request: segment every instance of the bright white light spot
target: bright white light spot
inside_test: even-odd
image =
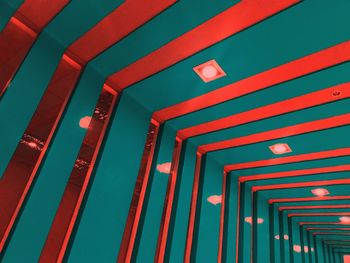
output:
[[[218,74],[218,70],[212,65],[207,65],[209,66],[205,66],[201,71],[201,72],[204,77],[210,79],[208,78],[212,78],[214,77]]]
[[[211,195],[213,196],[209,196],[207,199],[208,202],[214,205],[220,204],[222,201],[222,195]]]
[[[293,248],[294,251],[298,253],[302,252],[301,251],[301,246],[299,245],[294,245]]]
[[[318,197],[322,197],[330,194],[328,190],[324,188],[316,188],[311,190],[312,194]]]
[[[171,162],[165,162],[167,163],[159,164],[157,165],[157,169],[159,172],[169,174],[171,170]]]

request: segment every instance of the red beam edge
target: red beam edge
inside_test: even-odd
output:
[[[192,137],[237,126],[244,124],[269,118],[276,116],[301,110],[321,105],[335,101],[345,99],[350,97],[350,82],[345,83],[303,95],[288,99],[268,105],[257,108],[240,113],[194,126],[183,129],[178,132],[182,138],[186,139]],[[342,95],[338,96],[334,96],[335,92]]]
[[[279,203],[284,202],[308,202],[317,201],[336,200],[345,200],[350,199],[350,196],[325,196],[323,197],[311,197],[293,198],[281,198],[271,199],[269,200],[269,204]]]
[[[73,65],[63,57],[60,62],[49,85],[44,94],[28,126],[11,159],[6,169],[0,182],[0,210],[3,211],[0,221],[0,253],[3,249],[6,241],[33,181],[38,169],[50,143],[59,121],[82,70]],[[47,108],[51,105],[56,105],[56,107],[50,111],[50,119],[47,115]],[[41,126],[44,122],[46,126]],[[41,124],[40,129],[37,124]]]
[[[62,262],[78,215],[88,186],[90,181],[101,146],[105,137],[106,131],[109,124],[112,112],[116,104],[118,96],[115,92],[111,93],[109,88],[104,86],[99,97],[97,104],[86,134],[79,152],[68,182],[55,216],[38,262]]]
[[[153,161],[154,153],[158,137],[159,131],[161,124],[155,120],[153,118],[150,124],[142,158],[138,175],[134,189],[133,195],[123,235],[122,241],[119,252],[117,261],[118,263],[131,262],[134,245],[138,229],[138,227],[143,207],[145,197],[148,186],[150,171]]]
[[[68,54],[72,54],[73,59],[76,55],[81,63],[85,63],[91,60],[104,50],[111,46],[121,39],[122,39],[133,31],[153,18],[178,1],[179,0],[156,0],[150,1],[130,0],[123,3],[85,34],[71,45],[68,49]],[[107,81],[112,87],[116,87],[108,81]],[[115,88],[120,91],[118,87]]]
[[[350,60],[350,40],[336,45],[301,58],[252,76],[216,90],[174,105],[156,112],[156,116],[160,119],[167,120],[191,113],[238,97],[282,83],[327,68],[343,63]]]
[[[348,125],[350,124],[350,114],[342,114],[344,115],[339,115],[328,118],[303,123],[272,130],[240,137],[212,143],[204,145],[199,146],[199,150],[204,153],[230,148],[241,146],[259,142],[292,136],[299,135],[312,132],[319,131],[331,128]]]
[[[273,159],[262,160],[250,162],[225,165],[224,169],[226,172],[230,172],[236,170],[246,169],[277,165],[291,163],[307,161],[330,158],[345,156],[350,155],[350,148],[339,148],[341,149],[336,149],[319,152],[310,153],[291,156],[275,158]]]
[[[247,0],[240,2],[223,12],[186,33],[125,68],[115,73],[108,78],[109,83],[118,88],[123,89],[164,69],[204,49],[261,21],[301,1],[298,0],[288,0],[282,1],[272,0],[263,4],[258,0]],[[222,30],[216,30],[219,26]],[[237,19],[232,20],[232,16]]]
[[[299,170],[295,170],[265,174],[252,175],[248,176],[240,176],[239,178],[240,182],[246,182],[256,180],[263,180],[280,178],[284,178],[300,176],[313,175],[326,173],[337,172],[349,171],[350,169],[350,165],[341,165],[337,166],[323,167],[316,168],[312,168]]]
[[[222,182],[222,197],[221,202],[220,221],[219,237],[218,250],[218,262],[222,262],[223,254],[223,245],[224,237],[225,233],[224,232],[225,220],[225,216],[226,196],[226,190],[227,178],[228,174],[225,172],[223,173]]]
[[[42,29],[71,1],[67,0],[47,1],[39,1],[29,0],[24,2],[12,17],[0,34],[0,45],[2,48],[0,51],[0,63],[2,66],[0,69],[0,97],[2,97],[25,58]],[[45,9],[45,13],[41,11]]]
[[[201,173],[201,169],[202,159],[203,155],[199,152],[197,152],[196,157],[196,163],[195,167],[194,180],[193,184],[191,201],[190,212],[188,223],[187,235],[186,242],[184,260],[184,262],[188,263],[191,262],[191,256],[193,240],[193,235],[196,221],[197,205],[199,186],[200,179]]]
[[[182,139],[178,137],[176,137],[175,145],[173,153],[171,169],[170,175],[168,180],[166,196],[165,195],[164,205],[160,227],[158,237],[156,254],[155,258],[155,262],[159,263],[163,263],[167,246],[167,241],[172,211],[172,208],[175,194],[177,178],[180,161],[181,154],[183,143],[184,143]]]
[[[344,184],[349,185],[350,183],[350,179],[336,179],[332,180],[317,181],[309,182],[290,183],[282,184],[269,185],[257,186],[253,186],[252,188],[252,192],[267,190],[283,189],[288,188],[300,188],[305,187],[322,186]]]
[[[319,209],[324,209],[341,208],[350,208],[350,203],[349,205],[343,204],[341,205],[325,205],[307,206],[288,206],[278,207],[279,211],[290,210],[301,210],[308,209],[306,210]]]

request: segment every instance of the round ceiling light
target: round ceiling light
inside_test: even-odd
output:
[[[90,117],[92,116],[86,116],[82,118],[81,118],[79,122],[79,126],[82,128],[86,129],[88,128],[92,118]]]
[[[209,79],[214,77],[218,74],[218,70],[212,65],[208,65],[208,66],[203,67],[201,71],[202,75],[206,78]]]
[[[328,190],[324,188],[316,188],[311,190],[312,194],[318,197],[322,197],[330,194]]]
[[[339,221],[342,223],[346,224],[350,224],[350,217],[347,216],[343,216],[339,218]]]

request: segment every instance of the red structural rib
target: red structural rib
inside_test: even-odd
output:
[[[246,176],[240,176],[239,179],[240,182],[244,182],[256,180],[263,180],[281,178],[293,177],[300,176],[313,175],[326,173],[339,172],[350,171],[350,165],[340,165],[338,166],[323,167],[317,168],[313,168],[300,170],[296,170],[281,172],[272,173],[266,174],[262,174]]]
[[[4,212],[0,220],[0,236],[1,240],[0,247],[1,251],[20,208],[25,198],[50,142],[62,114],[85,64],[85,58],[90,59],[107,49],[113,43],[112,41],[116,42],[143,24],[163,10],[176,0],[170,0],[164,1],[160,0],[156,0],[151,3],[140,0],[134,0],[132,1],[126,1],[109,16],[98,24],[79,39],[77,44],[72,45],[74,48],[69,53],[72,57],[64,55],[30,123],[8,166],[0,183],[0,210]],[[90,43],[89,39],[98,37],[113,30],[114,36],[104,40],[95,47],[95,43]],[[121,28],[119,25],[120,32],[115,30],[115,22],[121,23],[120,17],[128,17],[130,23]],[[41,6],[41,12],[48,14],[52,13],[51,8],[46,9]],[[56,6],[51,1],[45,0],[39,2]],[[41,25],[43,21],[40,19],[32,25]],[[139,15],[132,15],[136,8]],[[58,244],[46,245],[50,248]],[[80,66],[76,61],[83,62]],[[53,242],[51,238],[48,242]],[[136,21],[131,22],[132,18]]]
[[[222,182],[222,196],[221,203],[220,222],[219,238],[218,251],[218,262],[222,262],[223,258],[223,246],[224,238],[225,232],[224,234],[225,228],[224,230],[225,220],[225,212],[226,202],[226,198],[227,176],[228,176],[226,172],[223,173]]]
[[[171,170],[170,175],[168,181],[166,196],[165,198],[163,212],[158,237],[156,254],[155,258],[155,262],[160,263],[164,262],[165,253],[167,248],[168,233],[171,219],[172,209],[175,193],[176,188],[176,184],[180,160],[183,143],[182,139],[176,137],[175,145],[172,160]]]
[[[260,120],[296,111],[313,107],[342,99],[349,98],[350,96],[350,83],[345,83],[333,87],[314,92],[279,102],[247,111],[198,125],[180,130],[178,131],[178,135],[184,139],[195,136],[237,126],[243,124]],[[342,95],[334,96],[334,91]]]
[[[306,228],[306,230],[326,230],[324,231],[333,230],[348,231],[350,230],[350,228],[326,228],[312,227],[308,227],[310,228]]]
[[[323,197],[310,197],[292,198],[287,198],[271,199],[269,200],[269,204],[279,203],[286,202],[307,202],[318,201],[337,200],[345,200],[350,199],[350,196],[325,196]]]
[[[245,136],[241,137],[213,143],[200,146],[198,150],[203,153],[241,146],[270,140],[303,134],[337,127],[346,125],[350,125],[350,113],[319,120],[304,123],[273,130],[268,131]]]
[[[264,160],[242,163],[235,164],[225,165],[224,170],[228,172],[236,170],[253,168],[269,166],[284,164],[315,160],[345,156],[350,155],[350,148],[340,148],[342,149],[337,149],[319,152],[310,153],[297,155],[293,156],[282,157]]]
[[[191,257],[192,248],[193,240],[193,235],[195,226],[196,218],[198,195],[200,180],[201,169],[202,163],[202,154],[198,152],[197,153],[197,157],[196,161],[194,179],[192,191],[191,203],[189,219],[188,223],[187,236],[186,242],[185,253],[184,262],[192,262]]]
[[[173,4],[177,2],[177,0],[154,0],[150,1],[134,0],[128,0],[122,4],[75,42],[68,48],[67,53],[69,54],[78,61],[83,64],[91,60],[103,51],[125,37],[139,27],[147,22]]]
[[[46,241],[40,256],[39,262],[62,262],[72,231],[88,186],[101,145],[104,139],[106,130],[110,120],[111,114],[118,96],[110,87],[104,86],[98,101],[87,132],[85,136],[76,161],[57,211]]]
[[[149,180],[150,171],[152,166],[154,153],[158,137],[160,127],[160,123],[152,119],[150,125],[142,158],[138,176],[135,187],[124,232],[119,252],[118,259],[118,263],[131,262],[136,236],[138,231],[138,227],[142,211]]]
[[[316,186],[338,185],[345,184],[347,185],[350,184],[350,179],[336,179],[332,180],[317,181],[309,182],[290,183],[284,184],[269,185],[257,186],[253,186],[252,189],[253,192],[265,190],[285,189],[286,188],[298,188]]]
[[[291,210],[300,210],[309,209],[307,210],[316,209],[327,209],[344,208],[350,208],[350,203],[349,205],[345,204],[342,204],[338,205],[316,205],[312,206],[308,205],[304,206],[284,206],[277,208],[280,210],[278,211]]]
[[[192,55],[227,38],[297,3],[301,1],[297,0],[286,0],[282,1],[274,0],[265,1],[263,5],[260,0],[246,0],[238,2],[237,4],[172,41],[146,56],[125,68],[117,72],[108,78],[108,83],[117,89],[123,89],[135,83],[163,70]],[[158,121],[162,120],[160,115],[156,117]]]
[[[82,68],[68,57],[64,55],[60,63],[31,120],[6,169],[0,182],[0,209],[2,212],[0,219],[0,252],[1,252],[24,200],[46,151],[73,89],[77,81]]]
[[[298,217],[319,216],[346,216],[350,215],[350,212],[325,212],[323,213],[292,213],[288,214],[288,217]]]
[[[159,120],[168,120],[224,102],[262,89],[266,88],[306,75],[350,60],[350,41],[345,42],[288,63],[271,69],[258,74],[239,81],[224,87],[194,98],[188,100],[169,107],[156,112],[155,115]]]
[[[23,3],[10,20],[4,29],[0,33],[0,97],[3,95],[21,64],[41,31],[71,0],[58,0],[54,1],[46,0],[39,1],[35,0],[28,0]]]

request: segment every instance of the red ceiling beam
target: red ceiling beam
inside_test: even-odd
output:
[[[350,214],[350,212],[324,212],[322,213],[292,213],[288,214],[288,217],[301,217],[318,216],[349,216]]]
[[[85,64],[90,61],[102,52],[110,47],[156,16],[179,0],[154,0],[150,1],[134,0],[127,0],[102,20],[85,34],[68,47],[67,52],[70,56],[82,64]]]
[[[69,0],[55,0],[57,1],[45,0],[38,1],[36,0],[26,0],[18,9],[0,34],[0,97],[3,95],[26,56],[39,34],[48,23],[71,1]]]
[[[135,186],[133,195],[123,235],[122,242],[120,246],[117,263],[131,262],[132,258],[137,234],[139,230],[139,223],[143,209],[143,205],[145,201],[145,198],[150,175],[151,167],[158,138],[161,124],[156,121],[152,119],[150,124],[139,171]]]
[[[313,175],[338,172],[350,171],[350,165],[341,165],[337,166],[324,167],[305,169],[299,170],[295,170],[280,172],[266,174],[262,174],[246,176],[240,176],[239,179],[240,182],[244,182],[256,180],[263,180],[280,178],[284,178],[295,177],[300,176]]]
[[[182,116],[187,114],[231,100],[247,94],[289,81],[308,74],[343,63],[350,60],[350,41],[345,42],[315,53],[260,73],[216,90],[209,92],[205,94],[188,100],[158,111],[153,115],[159,120],[167,120]]]
[[[277,209],[280,211],[290,210],[294,210],[315,209],[328,209],[345,208],[350,208],[350,203],[349,205],[343,204],[339,204],[341,205],[316,205],[312,206],[308,205],[304,206],[282,206]]]
[[[54,262],[62,262],[76,221],[93,171],[98,154],[105,136],[106,131],[115,105],[118,97],[115,91],[108,86],[104,86],[101,93],[93,114],[86,134],[84,138],[76,161],[67,184],[55,216],[39,259],[39,263]]]
[[[323,197],[310,197],[292,198],[283,198],[271,199],[269,200],[269,204],[279,203],[284,202],[305,202],[320,201],[339,200],[346,200],[350,199],[350,196],[325,196]]]
[[[278,165],[283,164],[300,162],[330,158],[346,156],[350,155],[350,148],[340,148],[342,149],[337,149],[318,152],[289,156],[257,161],[225,165],[223,169],[227,172],[232,172],[230,171],[245,169],[262,167]]]
[[[183,129],[178,131],[178,136],[184,139],[205,134],[208,133],[225,129],[260,120],[277,116],[284,114],[301,110],[321,105],[342,99],[349,98],[350,96],[350,83],[344,83],[336,86],[289,99],[272,104],[236,114],[223,118],[201,124]],[[340,95],[333,95],[338,94]]]
[[[172,41],[151,53],[112,75],[108,78],[107,83],[118,90],[124,89],[135,83],[140,81],[169,67],[197,53],[202,50],[211,46],[277,13],[301,1],[299,0],[286,0],[282,1],[276,0],[270,0],[263,3],[259,0],[246,0],[241,1],[230,8],[198,26]],[[161,121],[162,119],[159,114],[156,120]]]
[[[0,210],[5,212],[0,218],[0,252],[1,252],[21,207],[48,147],[63,112],[75,87],[79,77],[86,63],[85,58],[92,58],[105,50],[112,44],[112,40],[116,42],[145,23],[150,19],[158,14],[177,0],[155,0],[151,3],[140,0],[124,1],[124,3],[98,24],[79,39],[77,44],[71,45],[77,49],[77,53],[69,52],[73,57],[64,54],[59,65],[54,74],[49,85],[44,94],[29,124],[22,140],[18,145],[7,167],[0,183]],[[113,37],[103,40],[97,47],[92,43],[88,42],[90,38],[94,38],[107,33],[114,29],[114,21],[119,22],[119,13],[122,18],[128,16],[136,20],[122,27],[118,27],[119,32],[115,31]],[[46,246],[51,249],[55,246],[63,244],[55,243],[53,239],[49,238],[47,242],[53,242]],[[61,233],[70,233],[65,224],[59,225]],[[79,186],[81,193],[85,193],[84,187],[85,183]],[[47,110],[48,108],[52,108],[48,119]],[[75,209],[79,210],[79,201]],[[143,15],[133,15],[134,11],[136,14],[143,13]],[[56,250],[61,250],[61,247],[55,247]],[[32,143],[39,143],[37,147]],[[83,62],[81,65],[75,61]],[[86,176],[88,181],[90,176]],[[37,127],[40,123],[40,129]],[[54,109],[51,105],[55,105]]]
[[[252,192],[268,190],[274,190],[292,188],[297,188],[310,187],[321,186],[340,185],[345,184],[350,186],[350,179],[335,179],[331,180],[325,180],[321,181],[305,182],[293,183],[279,184],[271,185],[253,186],[252,188]]]
[[[299,124],[268,131],[245,136],[212,143],[200,146],[199,146],[198,150],[203,153],[221,150],[255,143],[298,135],[333,128],[348,125],[350,124],[350,114],[344,114],[328,118]]]

